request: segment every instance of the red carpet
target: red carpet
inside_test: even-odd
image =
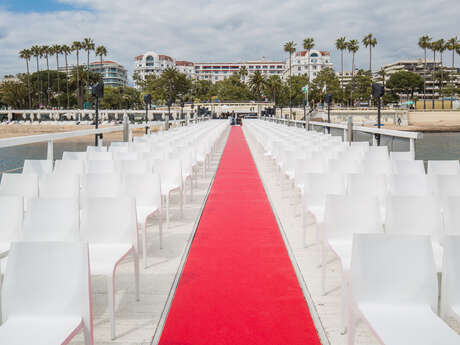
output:
[[[320,344],[319,339],[267,197],[242,131],[240,127],[232,127],[208,200],[206,204],[168,315],[160,342],[161,345],[242,345],[252,344],[269,345]]]

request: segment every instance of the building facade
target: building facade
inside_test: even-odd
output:
[[[169,56],[160,54],[151,51],[145,53],[142,55],[136,56],[134,66],[134,73],[139,75],[138,76],[142,79],[149,75],[153,75],[160,76],[165,69],[169,67],[173,68],[176,67],[176,61]]]
[[[308,75],[311,82],[323,68],[333,68],[330,53],[326,51],[311,50],[308,57],[307,51],[298,51],[292,55],[291,60],[291,66],[292,70],[291,72],[293,76]],[[284,76],[286,79],[289,75],[289,59],[286,60],[285,67],[285,71]]]
[[[115,62],[111,61],[102,61],[102,65],[100,61],[90,63],[90,70],[93,72],[102,74],[102,78],[105,86],[118,87],[124,87],[128,85],[127,70],[121,65]]]

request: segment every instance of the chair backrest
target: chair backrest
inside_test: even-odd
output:
[[[125,175],[124,184],[125,191],[124,194],[128,196],[136,199],[136,207],[142,207],[144,206],[149,207],[155,206],[157,207],[161,207],[161,190],[160,175],[151,173],[147,173],[139,174],[135,173]]]
[[[446,236],[444,240],[444,256],[442,278],[441,309],[444,315],[445,312],[449,313],[452,306],[460,305],[460,235]]]
[[[176,159],[167,159],[163,160],[155,160],[153,163],[153,172],[158,173],[160,176],[162,185],[167,185],[171,187],[177,187],[181,186],[182,182],[181,160]],[[166,190],[162,190],[163,194],[167,192]]]
[[[408,175],[425,175],[425,170],[424,165],[422,160],[393,160],[392,163],[393,167],[393,171],[395,174]]]
[[[341,173],[346,174],[358,174],[362,171],[361,162],[362,161],[356,160],[334,159],[329,161],[328,168],[329,172]]]
[[[121,161],[116,161],[118,169],[118,171],[122,174],[144,174],[151,173],[152,171],[152,162],[149,160],[119,160]]]
[[[365,153],[364,158],[366,160],[387,160],[389,159],[388,148],[387,146],[369,146],[369,151]]]
[[[346,195],[346,186],[345,175],[338,173],[316,174],[311,174],[307,173],[305,176],[304,189],[304,204],[308,207],[311,205],[317,205],[324,206],[326,195]]]
[[[40,176],[39,179],[39,196],[41,199],[46,198],[56,198],[79,199],[80,187],[80,179],[79,175],[67,174],[63,172]]]
[[[116,173],[118,172],[116,162],[112,160],[88,160],[86,163],[86,167],[87,173]]]
[[[105,146],[87,146],[87,150],[85,151],[90,152],[107,152],[107,147]]]
[[[122,191],[122,182],[119,174],[97,174],[88,174],[84,175],[83,179],[82,200],[84,203],[86,198],[114,198],[120,195]]]
[[[25,160],[24,162],[23,171],[21,171],[25,174],[35,174],[40,176],[43,175],[52,173],[53,169],[53,161],[51,160]]]
[[[431,177],[434,179],[436,186],[435,190],[439,197],[442,199],[446,198],[450,196],[460,196],[460,175],[435,175]]]
[[[428,236],[393,235],[379,234],[354,234],[351,267],[351,288],[352,299],[356,302],[395,305],[430,305],[435,311],[437,307],[438,289],[437,275],[434,261],[432,245]]]
[[[389,194],[393,195],[408,196],[415,196],[434,195],[434,188],[433,181],[425,175],[394,175],[389,177]]]
[[[110,244],[131,243],[137,247],[137,219],[135,198],[125,197],[118,197],[116,198],[88,198],[82,210],[81,218],[80,235],[82,241],[86,241],[90,243],[101,243]]]
[[[392,161],[401,160],[414,160],[414,156],[413,153],[409,152],[390,152],[390,158]]]
[[[36,199],[31,201],[30,208],[25,216],[23,228],[23,239],[26,241],[79,241],[79,205],[77,199]]]
[[[433,239],[440,240],[442,233],[442,220],[439,201],[434,196],[390,196],[387,200],[386,212],[385,231],[390,234],[402,234],[425,235],[430,235]]]
[[[457,160],[429,160],[428,163],[428,174],[452,175],[460,174],[460,168],[459,161]]]
[[[113,159],[116,160],[137,160],[141,158],[139,153],[137,152],[127,152],[129,151],[123,152],[119,152],[113,151]]]
[[[27,208],[28,201],[32,198],[38,198],[38,176],[34,174],[19,174],[3,173],[0,185],[0,195],[12,195],[21,196],[25,198],[25,208]]]
[[[145,152],[149,152],[151,151],[151,147],[149,143],[143,142],[138,142],[134,143],[129,143],[129,151],[134,152],[140,152],[138,153]]]
[[[8,261],[2,291],[2,306],[3,322],[12,317],[28,317],[39,318],[54,317],[81,317],[84,322],[85,332],[90,338],[93,345],[93,335],[90,273],[89,271],[88,244],[76,242],[14,242],[11,247],[8,257]]]
[[[443,210],[444,230],[444,234],[449,235],[460,235],[460,196],[450,196],[445,198],[444,197],[442,204]]]
[[[87,158],[87,153],[85,152],[74,152],[64,151],[63,154],[62,159],[65,160],[86,160]]]
[[[377,198],[371,196],[365,197],[361,196],[339,195],[327,195],[325,205],[324,224],[325,234],[327,238],[338,238],[343,239],[347,237],[351,240],[352,233],[383,233],[382,219],[381,219],[379,202]]]
[[[80,175],[84,174],[86,170],[85,166],[86,160],[57,160],[55,161],[55,165],[54,172],[56,173],[75,174]]]
[[[21,234],[23,222],[24,210],[24,205],[23,198],[18,196],[0,196],[0,217],[1,221],[0,234],[0,242],[3,242],[7,243],[21,239]]]
[[[113,142],[108,151],[108,152],[117,153],[122,153],[129,152],[128,146],[127,145],[125,146],[117,145],[113,146]],[[126,144],[128,144],[127,142]]]
[[[385,201],[386,196],[387,192],[387,187],[385,175],[381,174],[349,174],[348,176],[347,189],[347,194],[357,196],[374,196],[378,198],[381,203]]]
[[[87,152],[87,160],[111,160],[113,159],[113,155],[112,152],[93,152],[89,151],[91,152]]]
[[[369,174],[381,174],[388,175],[392,174],[392,168],[391,161],[388,159],[375,159],[367,160],[367,159],[362,161],[362,169],[364,173]]]

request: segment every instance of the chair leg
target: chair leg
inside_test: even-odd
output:
[[[342,273],[342,280],[341,309],[341,334],[345,334],[347,330],[348,302],[347,304],[348,294],[348,284],[345,273]]]
[[[326,267],[327,253],[327,249],[324,244],[323,242],[321,245],[321,283],[322,295],[325,295],[326,293]]]
[[[161,210],[160,210],[158,215],[159,221],[159,235],[160,249],[163,249],[163,234],[162,217]]]
[[[181,218],[185,217],[184,216],[183,210],[184,202],[185,190],[184,186],[181,186],[180,189],[180,206]]]
[[[110,315],[111,325],[111,338],[113,341],[116,337],[115,318],[115,293],[114,295],[115,289],[115,275],[111,276],[107,276],[107,284],[108,306]]]
[[[134,272],[135,270],[135,285],[136,297],[136,301],[139,301],[140,299],[140,282],[139,263],[139,256],[137,251],[133,249]],[[146,265],[145,262],[144,260],[144,265]]]
[[[169,228],[169,192],[166,196],[165,202],[166,216],[166,230],[170,229]]]
[[[144,269],[147,268],[147,253],[146,228],[146,221],[142,223],[141,222],[141,227],[142,245],[142,253],[143,263]]]
[[[352,310],[352,308],[348,308],[348,314],[347,341],[347,345],[354,345],[355,341],[356,329],[357,323],[358,325],[358,320],[356,319]]]
[[[190,200],[192,203],[193,199],[193,174],[190,178]]]
[[[84,324],[83,326],[83,330],[82,330],[84,338],[84,344],[87,345],[94,345],[93,339],[92,339],[89,328],[88,326]]]

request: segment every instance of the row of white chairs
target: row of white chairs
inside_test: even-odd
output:
[[[422,161],[414,161],[410,154],[399,153],[389,156],[386,148],[372,148],[366,143],[354,143],[348,145],[335,137],[254,120],[245,122],[245,126],[268,158],[273,161],[280,174],[281,184],[286,176],[302,193],[303,215],[308,212],[313,214],[317,230],[317,238],[321,245],[322,288],[325,293],[327,253],[330,249],[340,261],[342,270],[342,325],[347,324],[347,314],[351,313],[353,304],[349,299],[350,293],[350,269],[353,252],[353,236],[359,233],[368,233],[378,236],[426,236],[431,246],[431,258],[435,272],[443,270],[443,259],[447,254],[444,249],[446,234],[459,234],[460,228],[456,215],[460,210],[460,177],[458,173],[458,161],[430,161],[427,176]],[[435,321],[440,325],[440,336],[453,332],[433,313]],[[354,332],[349,323],[349,340],[352,344]],[[296,166],[295,160],[304,162],[304,170]],[[389,331],[380,324],[383,328],[375,333]],[[460,276],[460,271],[457,271],[455,280]],[[429,342],[416,342],[422,344],[433,344]],[[396,342],[404,345],[408,341]],[[356,265],[364,265],[359,260]],[[447,337],[451,341],[457,338]],[[375,322],[371,322],[371,329]]]

